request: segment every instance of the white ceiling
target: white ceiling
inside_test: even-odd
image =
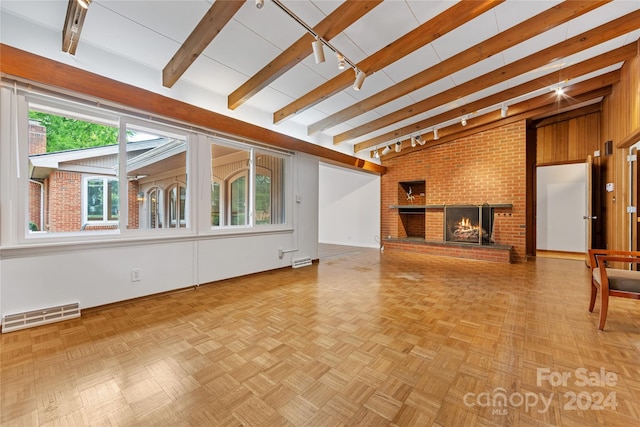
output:
[[[633,42],[640,38],[640,21],[635,31],[569,57],[560,58],[538,69],[440,106],[416,116],[336,146],[332,142],[333,136],[386,115],[575,36],[640,8],[640,0],[617,0],[406,95],[318,134],[307,136],[307,126],[388,88],[559,3],[551,0],[510,0],[505,2],[368,77],[359,93],[348,88],[277,125],[272,122],[272,114],[340,73],[335,60],[325,48],[326,62],[317,65],[310,55],[234,111],[227,109],[227,96],[305,34],[303,27],[268,0],[262,9],[256,9],[254,0],[248,0],[171,89],[162,86],[162,71],[214,2],[207,0],[94,0],[88,11],[75,57],[61,52],[62,33],[68,2],[64,0],[1,0],[0,5],[0,42],[203,107],[318,144],[353,154],[353,144],[515,86],[545,74]],[[358,63],[453,5],[453,1],[407,0],[386,0],[329,42],[354,63]],[[343,1],[323,0],[286,0],[282,2],[312,28],[340,5]],[[622,65],[618,64],[580,79],[604,73]],[[369,151],[357,153],[358,157],[369,158]]]

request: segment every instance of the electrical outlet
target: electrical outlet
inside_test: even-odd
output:
[[[138,268],[133,268],[135,269],[131,269],[131,282],[137,282],[141,280],[141,270]]]

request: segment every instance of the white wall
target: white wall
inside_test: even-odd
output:
[[[379,248],[380,220],[380,176],[369,173],[341,167],[325,163],[320,163],[319,172],[319,242],[322,243]]]

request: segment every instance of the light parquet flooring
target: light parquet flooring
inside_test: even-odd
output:
[[[1,426],[414,426],[640,426],[640,302],[619,298],[611,300],[605,332],[597,331],[598,312],[588,313],[589,271],[581,261],[544,258],[512,265],[362,248],[323,258],[319,264],[297,269],[284,269],[203,285],[198,288],[84,311],[82,318],[0,335]],[[541,380],[539,372],[546,372],[553,380],[569,373],[566,382]],[[579,373],[604,375],[584,385]]]

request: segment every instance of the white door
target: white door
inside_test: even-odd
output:
[[[585,216],[589,215],[587,208],[588,197],[586,196],[588,189],[587,169],[584,163],[537,167],[537,205],[536,234],[537,250],[584,253],[588,243],[586,228],[590,225],[590,221],[585,221]]]

